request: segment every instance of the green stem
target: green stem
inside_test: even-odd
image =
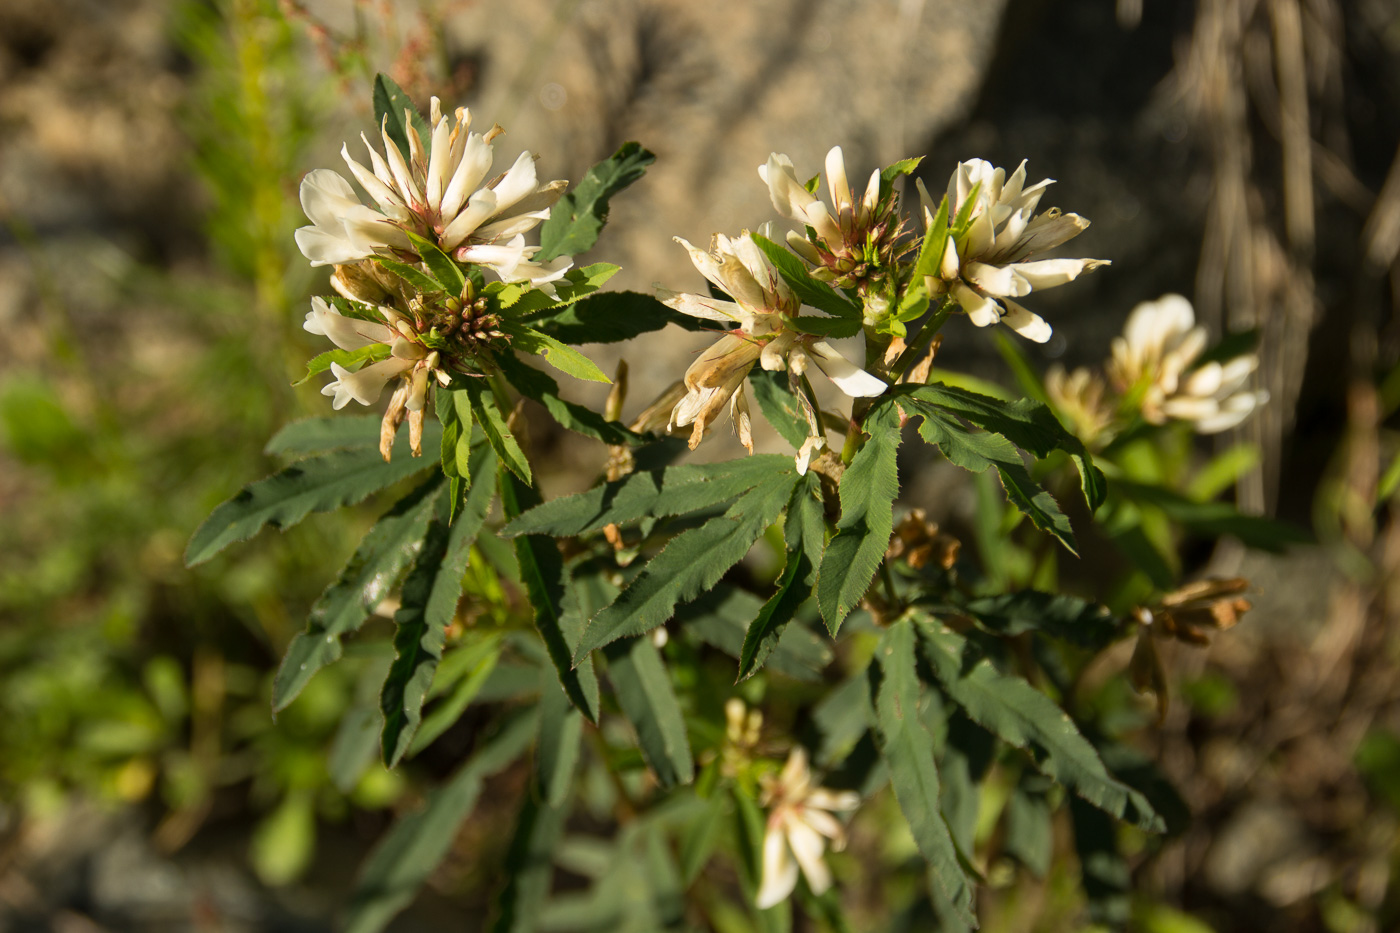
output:
[[[955,304],[945,296],[934,312],[928,319],[917,335],[913,344],[909,345],[892,366],[889,374],[891,383],[896,381],[926,353],[934,338],[951,315]]]

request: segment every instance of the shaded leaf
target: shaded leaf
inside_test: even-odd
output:
[[[411,124],[418,134],[421,141],[426,142],[430,139],[431,129],[408,95],[387,75],[379,73],[375,78],[372,95],[377,127],[384,125],[387,117],[387,132],[406,160],[410,153],[406,127]],[[405,124],[405,110],[407,110],[409,123]]]
[[[532,483],[532,475],[530,465],[518,442],[512,434],[504,414],[500,409],[491,388],[484,379],[467,380],[465,390],[469,396],[473,412],[477,423],[504,466],[526,483]]]
[[[508,879],[498,901],[499,913],[491,929],[492,933],[527,933],[536,929],[537,920],[549,894],[553,872],[553,854],[563,834],[567,812],[566,806],[553,807],[528,795],[523,800],[514,835],[503,866]]]
[[[562,807],[567,800],[579,756],[583,721],[581,713],[571,705],[555,670],[551,667],[541,668],[540,730],[536,750],[535,770],[543,800],[548,807]]]
[[[445,284],[414,266],[379,256],[375,256],[372,260],[386,270],[399,277],[419,291],[428,294],[444,293],[450,291]]]
[[[633,446],[648,441],[650,437],[630,430],[620,423],[606,420],[601,414],[583,406],[564,400],[559,393],[559,387],[552,377],[529,366],[511,355],[503,355],[497,358],[497,364],[511,385],[524,396],[538,401],[562,427],[611,445]]]
[[[694,778],[694,764],[682,712],[660,653],[648,636],[613,642],[605,650],[610,680],[614,686],[621,709],[636,730],[643,755],[663,788],[690,783]]]
[[[407,565],[418,553],[442,488],[442,477],[435,474],[398,502],[376,524],[362,540],[351,559],[311,609],[306,629],[291,640],[273,683],[272,707],[275,714],[292,702],[317,671],[342,657],[341,637],[358,629],[377,605],[394,588]]]
[[[306,418],[287,424],[268,441],[263,450],[263,454],[301,457],[342,449],[377,449],[382,418],[379,414],[339,415],[322,418]],[[425,438],[428,427],[425,423]]]
[[[833,637],[847,615],[862,599],[885,555],[893,529],[893,503],[898,494],[897,452],[900,442],[900,427],[894,405],[875,408],[864,424],[870,436],[839,480],[841,514],[836,531],[821,561],[816,593],[821,612]]]
[[[763,601],[747,592],[722,582],[691,603],[678,609],[674,623],[688,638],[707,644],[737,659],[741,657],[747,630],[763,605]],[[766,663],[767,669],[803,681],[814,682],[822,679],[822,673],[832,660],[833,654],[827,639],[801,624],[790,625],[784,629]]]
[[[752,239],[804,305],[808,305],[849,323],[855,323],[857,332],[863,316],[861,308],[829,285],[812,277],[803,261],[786,248],[758,234],[753,234]]]
[[[808,425],[799,400],[789,386],[786,373],[772,372],[756,367],[750,371],[748,379],[761,412],[772,427],[790,444],[796,449],[801,447],[808,435]]]
[[[1034,631],[1094,650],[1102,649],[1121,635],[1122,623],[1101,604],[1066,595],[1029,590],[969,600],[961,609],[976,618],[983,626],[1000,635],[1011,637]]]
[[[464,390],[438,387],[434,394],[436,413],[443,430],[440,447],[442,468],[445,475],[454,480],[469,480],[473,414],[468,394]]]
[[[596,293],[573,304],[543,311],[526,319],[531,326],[567,344],[612,343],[633,339],[641,334],[660,330],[670,324],[692,331],[714,330],[714,325],[669,308],[651,295],[628,291]]]
[[[1231,535],[1250,547],[1281,553],[1291,544],[1302,544],[1312,541],[1312,536],[1290,523],[1261,516],[1246,515],[1227,503],[1215,501],[1197,502],[1164,488],[1115,479],[1112,488],[1134,502],[1155,506],[1172,520],[1194,532],[1210,536]]]
[[[655,155],[635,142],[626,142],[610,158],[593,166],[575,188],[563,196],[554,206],[549,217],[540,228],[540,249],[534,258],[536,262],[547,262],[561,255],[579,255],[594,245],[608,216],[610,199],[643,176],[648,166],[655,161]]]
[[[458,264],[435,243],[409,231],[405,231],[423,263],[430,271],[433,278],[444,286],[449,294],[459,296],[464,294],[466,287],[466,278]]]
[[[406,436],[395,443],[393,460],[386,463],[375,449],[358,449],[334,452],[297,462],[270,476],[249,485],[215,509],[193,534],[185,554],[186,566],[193,566],[209,559],[230,544],[247,539],[268,524],[283,530],[296,524],[313,512],[322,512],[357,503],[372,493],[434,465],[436,461],[410,457]]]

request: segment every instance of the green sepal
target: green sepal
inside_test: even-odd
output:
[[[333,362],[355,372],[361,365],[375,363],[387,359],[391,354],[390,344],[375,343],[352,351],[338,348],[324,352],[308,361],[306,375],[292,385],[294,386],[304,385],[316,376],[330,369]]]

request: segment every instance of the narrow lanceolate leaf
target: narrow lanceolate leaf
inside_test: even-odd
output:
[[[841,516],[837,526],[837,533],[828,546],[821,563],[817,584],[817,603],[833,637],[845,618],[864,596],[887,550],[893,527],[893,503],[898,494],[897,453],[900,442],[900,431],[897,412],[891,404],[876,409],[865,422],[870,438],[856,455],[840,481]]]
[[[943,253],[948,241],[948,221],[949,209],[946,195],[942,200],[935,216],[926,228],[914,269],[914,276],[919,278],[937,275],[943,258]]]
[[[411,457],[406,435],[395,444],[392,461],[386,463],[375,449],[339,451],[300,461],[269,477],[251,484],[215,509],[193,534],[185,554],[186,566],[192,566],[204,562],[232,543],[245,540],[268,524],[283,530],[298,523],[311,513],[329,511],[359,502],[371,494],[435,464],[435,460]]]
[[[275,713],[290,704],[318,670],[340,659],[342,652],[341,637],[358,629],[375,607],[394,588],[408,563],[417,555],[442,489],[442,476],[434,474],[385,514],[367,534],[335,582],[331,584],[312,607],[306,629],[291,641],[273,684],[272,706]]]
[[[335,363],[352,370],[358,370],[362,364],[369,364],[387,359],[392,351],[389,344],[372,344],[355,350],[333,349],[320,354],[308,361],[307,372],[304,377],[292,384],[299,387],[329,369]]]
[[[610,384],[611,380],[602,372],[592,360],[577,350],[546,334],[526,326],[503,325],[513,336],[512,346],[519,351],[541,356],[556,369],[577,379]]]
[[[811,594],[812,579],[820,562],[825,542],[825,526],[820,499],[820,485],[815,474],[809,472],[798,482],[788,509],[785,525],[785,536],[787,548],[786,564],[776,592],[764,605],[747,630],[739,661],[738,681],[745,680],[759,670],[775,648],[787,625],[795,616],[799,608]]]
[[[610,199],[643,176],[648,166],[655,161],[655,155],[635,142],[627,142],[608,159],[592,167],[574,189],[563,196],[552,209],[550,216],[541,227],[539,252],[535,257],[536,261],[547,262],[561,255],[578,255],[594,245],[608,216]]]
[[[536,748],[535,770],[541,795],[549,807],[561,807],[567,799],[579,755],[583,721],[581,713],[572,706],[555,671],[550,667],[541,668],[540,730]]]
[[[560,396],[559,387],[552,377],[527,365],[508,353],[497,358],[497,364],[511,385],[524,396],[538,401],[562,427],[611,445],[632,446],[647,442],[651,437],[630,430],[618,422],[610,421],[591,409],[565,400]]]
[[[442,430],[440,449],[443,474],[454,480],[470,481],[470,457],[473,414],[468,394],[462,390],[451,390],[439,387],[434,394],[436,411]]]
[[[693,331],[712,329],[713,325],[671,309],[649,294],[624,291],[591,295],[574,304],[544,310],[527,318],[526,323],[566,344],[613,343],[632,339],[641,334],[660,330],[671,324]]]
[[[396,657],[385,680],[381,697],[381,711],[385,714],[381,748],[385,765],[393,768],[410,747],[422,717],[422,707],[442,653],[446,627],[453,621],[472,544],[483,523],[495,495],[496,458],[490,448],[483,445],[473,450],[471,461],[472,484],[454,522],[450,522],[452,503],[440,499],[422,548],[403,587],[401,606],[394,616]]]
[[[532,795],[526,795],[519,814],[514,835],[503,867],[508,879],[499,899],[497,916],[490,933],[531,933],[536,930],[540,913],[548,897],[553,874],[553,853],[563,835],[568,807],[554,807],[538,800]]]
[[[694,778],[694,764],[681,709],[660,653],[648,636],[613,642],[605,651],[609,678],[615,689],[620,707],[636,731],[643,755],[663,788],[690,783]]]
[[[1164,829],[1163,821],[1143,795],[1111,776],[1094,748],[1060,707],[1022,678],[1000,672],[964,638],[925,616],[917,620],[920,650],[949,697],[966,711],[969,717],[1008,744],[1028,750],[1040,771],[1098,808],[1156,833]]]
[[[670,619],[679,603],[689,601],[716,584],[728,569],[741,560],[764,530],[778,518],[792,493],[792,475],[779,473],[744,494],[721,516],[677,536],[666,545],[616,599],[589,623],[575,652],[576,659],[624,636],[642,634]]]
[[[431,792],[424,807],[400,817],[375,847],[364,864],[347,910],[346,933],[379,933],[410,901],[447,854],[459,829],[474,808],[486,778],[506,768],[524,753],[536,734],[536,716],[532,711],[509,724],[501,733],[473,754],[470,760],[444,784]]]
[[[373,260],[382,267],[410,284],[418,290],[427,294],[441,293],[449,291],[448,287],[430,274],[426,273],[415,267],[404,263],[377,256]]]
[[[1042,458],[1059,449],[1070,455],[1080,473],[1082,490],[1090,510],[1095,510],[1102,504],[1107,493],[1106,480],[1079,439],[1064,428],[1046,405],[1031,399],[1006,402],[964,389],[936,382],[909,391],[913,398],[955,415],[989,432],[1001,435],[1038,458]]]
[[[566,694],[574,705],[591,721],[596,722],[599,708],[599,690],[592,659],[586,656],[575,668],[572,658],[585,623],[556,542],[539,534],[523,534],[515,540],[515,549],[523,582],[535,613],[535,622]],[[538,491],[509,474],[501,476],[502,509],[508,521],[541,501]]]
[[[484,379],[468,380],[465,390],[468,394],[475,419],[503,465],[527,484],[533,481],[529,462],[507,423],[505,415],[500,409],[491,388]]]
[[[465,290],[466,278],[458,264],[434,243],[410,231],[405,231],[424,264],[431,272],[434,278],[444,286],[450,294],[461,295]]]
[[[904,617],[888,628],[876,649],[876,663],[870,667],[875,720],[872,724],[880,751],[889,769],[892,788],[920,852],[928,862],[938,890],[965,923],[977,927],[973,909],[973,889],[960,864],[956,850],[940,808],[940,789],[932,739],[919,717],[920,687],[916,669],[916,637],[912,621]]]
[[[756,233],[752,239],[803,303],[838,318],[855,322],[858,326],[863,316],[861,309],[853,302],[827,284],[813,278],[801,260],[786,248]]]
[[[373,90],[373,102],[377,125],[382,125],[387,117],[387,128],[389,135],[405,158],[409,158],[410,152],[406,130],[407,126],[411,124],[418,134],[422,142],[427,145],[430,139],[431,129],[406,92],[384,73],[378,73],[375,79]],[[405,124],[405,110],[408,111],[409,124]]]
[[[789,386],[787,373],[772,372],[756,367],[749,374],[749,382],[760,410],[771,426],[794,448],[800,448],[808,436],[808,426],[800,402]]]
[[[712,646],[736,659],[741,657],[746,632],[762,608],[763,601],[744,590],[721,582],[693,602],[678,609],[674,623],[688,640]],[[828,639],[802,624],[786,626],[773,650],[766,660],[766,668],[805,682],[819,682],[834,656]]]
[[[918,432],[926,442],[938,446],[948,460],[961,468],[980,473],[995,465],[1009,501],[1029,517],[1035,526],[1053,535],[1071,552],[1075,552],[1075,542],[1069,521],[1051,495],[1036,484],[1026,469],[1020,453],[1013,442],[1001,434],[968,428],[953,413],[918,396],[905,394],[895,397],[897,403],[911,414],[923,417]]]
[[[791,458],[777,455],[760,455],[717,464],[672,466],[660,470],[633,473],[621,480],[605,483],[583,493],[557,498],[532,509],[506,524],[501,533],[507,537],[523,534],[547,534],[559,537],[575,536],[599,530],[609,524],[624,524],[644,518],[674,516],[719,506],[778,476],[785,476],[790,484],[795,471]]]
[[[1117,827],[1105,814],[1072,797],[1069,801],[1077,854],[1081,865],[1082,884],[1088,900],[1089,915],[1093,922],[1115,929],[1123,929],[1131,918],[1132,901],[1131,896],[1132,884],[1131,871],[1126,859],[1119,849]]]

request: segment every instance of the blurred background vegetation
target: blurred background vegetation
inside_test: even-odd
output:
[[[375,71],[387,71],[421,101],[432,92],[504,124],[518,146],[542,152],[547,176],[572,178],[628,138],[658,152],[658,168],[617,207],[598,254],[623,263],[622,288],[690,282],[687,260],[669,236],[702,239],[771,217],[754,169],[774,148],[815,172],[825,148],[841,142],[854,169],[921,153],[935,192],[957,160],[979,156],[1060,178],[1055,203],[1094,219],[1083,250],[1115,265],[1037,304],[1058,335],[1032,363],[1099,361],[1132,305],[1170,290],[1188,294],[1214,333],[1259,329],[1270,405],[1235,438],[1239,505],[1312,528],[1319,543],[1264,557],[1229,541],[1187,540],[1179,557],[1185,574],[1245,575],[1255,583],[1255,611],[1210,647],[1166,653],[1176,699],[1163,723],[1138,730],[1139,745],[1170,773],[1196,817],[1188,831],[1133,867],[1137,926],[1151,930],[1388,930],[1400,923],[1400,537],[1393,498],[1400,479],[1400,331],[1395,310],[1400,281],[1400,6],[1388,0],[1006,0],[716,0],[700,9],[679,0],[50,0],[0,0],[0,594],[0,930],[329,930],[355,866],[392,817],[457,762],[443,751],[393,775],[371,765],[341,714],[371,701],[378,656],[351,652],[274,721],[269,712],[270,675],[286,644],[376,511],[322,517],[187,572],[179,559],[190,532],[214,505],[270,466],[261,446],[285,420],[326,409],[314,386],[290,387],[313,347],[299,328],[308,295],[324,284],[294,250],[297,181],[370,123],[367,88]],[[423,903],[392,929],[476,928],[492,890],[489,861],[512,809],[482,807]],[[1065,930],[1075,909],[1054,873],[1042,885],[1005,887],[984,914],[986,930]],[[630,350],[635,410],[699,348],[661,338]],[[934,473],[916,504],[971,539],[980,517],[975,490]],[[938,364],[1012,382],[992,342],[964,327],[943,348]],[[554,488],[583,485],[602,462],[541,430],[533,443],[575,466]],[[1095,575],[1063,557],[1060,569],[1089,588]]]

